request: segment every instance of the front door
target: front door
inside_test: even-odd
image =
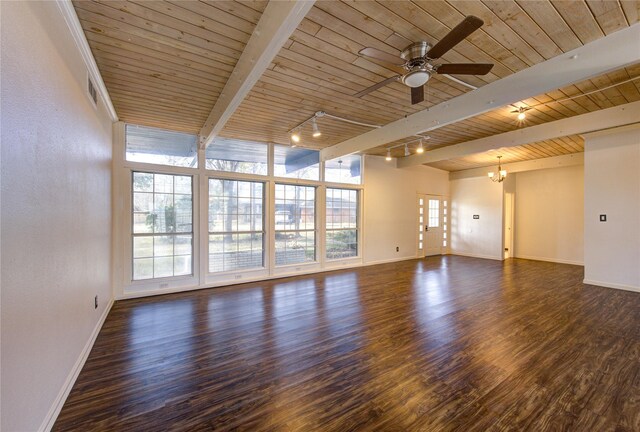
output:
[[[436,196],[419,194],[417,198],[417,256],[422,257],[442,254],[443,240],[443,202],[440,197]]]

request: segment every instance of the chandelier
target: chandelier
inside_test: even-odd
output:
[[[498,174],[494,173],[493,171],[488,173],[488,176],[492,181],[497,182],[501,182],[505,179],[507,175],[507,171],[502,169],[501,167],[500,160],[502,156],[497,156],[498,160]]]

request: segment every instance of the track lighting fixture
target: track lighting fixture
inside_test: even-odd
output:
[[[423,141],[421,138],[418,146],[416,150],[417,153],[420,154],[424,153],[425,149],[424,151]]]
[[[300,134],[298,130],[297,129],[292,132],[290,137],[292,142],[295,143],[301,142],[300,141]]]
[[[313,131],[312,136],[315,138],[317,138],[321,136],[322,134],[318,127],[317,122],[315,117],[313,117],[312,123]]]
[[[405,157],[410,156],[410,150],[409,152],[408,144],[405,144],[404,155]]]
[[[392,150],[388,149],[387,148],[386,161],[390,161],[392,160],[391,151]]]

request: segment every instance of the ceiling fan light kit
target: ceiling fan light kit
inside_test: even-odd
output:
[[[431,77],[431,73],[425,68],[419,68],[408,73],[404,75],[401,79],[404,84],[410,87],[415,88],[423,86]]]
[[[416,104],[424,101],[424,86],[433,74],[481,75],[486,75],[492,68],[494,64],[481,64],[477,63],[465,64],[460,63],[452,64],[433,64],[433,61],[439,58],[472,33],[481,27],[484,23],[481,19],[474,16],[468,16],[437,43],[433,47],[427,41],[418,41],[408,46],[397,56],[375,48],[369,47],[360,50],[358,54],[403,67],[406,72],[402,75],[396,75],[363,90],[353,96],[361,97],[393,82],[400,81],[405,85],[411,88],[411,103]]]

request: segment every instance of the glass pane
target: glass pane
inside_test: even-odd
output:
[[[209,272],[231,271],[243,269],[258,268],[263,267],[263,233],[251,233],[249,234],[218,234],[209,236]]]
[[[154,217],[152,213],[134,213],[133,218],[133,232],[137,234],[138,233],[153,233]]]
[[[126,160],[136,162],[157,164],[186,167],[197,167],[197,135],[134,125],[126,125],[125,137],[126,143]],[[134,188],[134,190],[146,190],[144,189],[138,189]]]
[[[190,254],[185,256],[176,256],[174,259],[174,276],[183,275],[188,275],[192,274],[192,258]]]
[[[177,194],[185,194],[192,195],[192,178],[189,176],[174,176],[174,192]]]
[[[154,232],[159,233],[169,233],[175,231],[175,210],[173,204],[173,194],[158,194],[157,192],[154,196],[154,209],[152,218],[154,223]]]
[[[136,172],[133,175],[133,190],[137,192],[153,192],[153,174]]]
[[[327,231],[326,236],[326,255],[327,259],[339,259],[352,257],[356,257],[358,252],[357,235],[357,230],[339,230],[337,231]]]
[[[153,257],[154,248],[153,247],[153,236],[146,236],[142,237],[134,237],[133,254],[133,258]]]
[[[348,155],[335,159],[329,160],[325,162],[325,181],[330,182],[342,183],[359,184],[361,183],[361,167],[362,159],[361,155]]]
[[[326,226],[328,230],[331,229],[357,228],[358,210],[358,191],[346,189],[335,189],[327,188],[326,209]]]
[[[192,235],[178,235],[174,237],[174,255],[192,255]]]
[[[274,175],[280,177],[295,178],[313,180],[319,180],[319,151],[295,147],[276,145],[274,147]]]
[[[133,259],[133,279],[136,280],[148,279],[153,278],[153,258],[145,258],[143,259]]]
[[[267,157],[268,151],[268,145],[264,143],[224,138],[217,138],[206,148],[206,168],[213,170],[232,172],[266,175],[268,161]]]
[[[173,243],[173,236],[154,236],[154,244],[153,248],[155,257],[162,256],[171,256],[174,254]]]
[[[278,266],[283,265],[296,264],[315,261],[315,233],[312,231],[290,231],[286,232],[276,232],[276,239],[275,243],[276,255],[275,261]]]
[[[274,216],[276,228],[276,232],[288,230],[313,230],[315,227],[315,187],[276,184],[275,203],[275,212]]]
[[[440,202],[436,199],[437,200],[429,199],[429,209],[428,213],[429,227],[438,227],[440,223],[439,222],[439,206]]]
[[[133,187],[144,191],[133,191],[133,280],[192,274],[192,211],[192,177],[161,174],[150,174],[133,172]],[[154,232],[162,235],[144,236],[134,235]],[[184,233],[180,235],[173,235],[174,231]],[[176,261],[173,256],[182,256]]]
[[[209,243],[209,271],[214,272],[263,267],[263,194],[264,186],[261,182],[209,179],[209,230],[210,234]]]
[[[191,195],[180,195],[176,194],[174,197],[175,203],[174,211],[175,225],[175,232],[192,232],[192,199]]]
[[[164,277],[168,277],[173,276],[173,256],[165,257],[154,258],[154,278]]]

